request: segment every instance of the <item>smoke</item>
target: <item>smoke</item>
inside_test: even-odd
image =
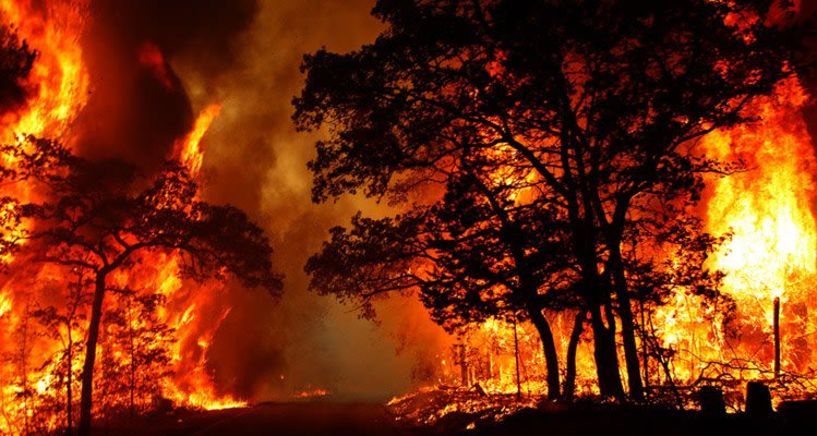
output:
[[[205,157],[207,192],[212,201],[233,203],[254,213],[267,229],[278,253],[278,268],[287,275],[284,299],[275,307],[261,296],[233,290],[234,309],[215,338],[212,354],[228,358],[216,359],[219,378],[236,392],[258,398],[274,398],[312,388],[326,388],[338,397],[379,399],[408,389],[416,356],[410,349],[396,356],[394,335],[413,317],[426,312],[416,304],[409,309],[391,310],[380,327],[358,319],[353,307],[341,307],[331,298],[321,298],[306,291],[308,279],[302,272],[307,256],[319,249],[331,226],[343,223],[358,209],[374,211],[377,207],[356,198],[317,207],[310,202],[311,177],[304,164],[313,156],[314,138],[296,133],[291,123],[291,98],[299,92],[303,79],[298,69],[303,55],[324,46],[333,51],[348,51],[374,39],[381,25],[368,14],[372,1],[348,1],[314,0],[301,2],[279,2],[262,6],[249,30],[237,41],[241,52],[235,68],[214,80],[194,63],[181,62],[177,68],[192,86],[194,98],[204,105],[215,101],[224,104],[222,115],[215,123],[208,139]],[[417,331],[411,337],[434,339],[439,333],[426,323],[427,334]]]
[[[382,25],[369,15],[374,0],[275,2],[199,0],[119,2],[91,1],[89,25],[82,42],[94,92],[75,126],[80,152],[90,157],[122,159],[147,172],[158,167],[170,153],[175,141],[189,130],[198,111],[211,104],[222,104],[222,110],[204,139],[203,189],[207,201],[238,206],[268,231],[276,251],[277,269],[286,275],[284,298],[276,302],[265,294],[230,285],[219,301],[232,309],[216,333],[207,355],[218,385],[226,391],[256,401],[285,399],[300,391],[318,388],[330,390],[337,398],[381,399],[409,389],[417,363],[434,358],[434,351],[444,348],[446,336],[429,321],[424,309],[411,297],[385,303],[381,326],[358,319],[353,307],[342,307],[333,299],[308,292],[303,266],[308,256],[319,249],[331,226],[345,223],[356,210],[378,213],[382,207],[358,198],[348,198],[333,204],[313,205],[310,200],[311,176],[304,165],[312,157],[315,138],[295,132],[290,121],[292,97],[299,92],[303,79],[298,69],[303,55],[324,46],[333,51],[349,51],[374,39]]]

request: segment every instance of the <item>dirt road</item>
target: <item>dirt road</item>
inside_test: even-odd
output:
[[[101,429],[94,434],[187,435],[344,435],[404,435],[415,434],[399,427],[381,404],[313,402],[303,403],[273,403],[257,405],[252,407],[209,412],[198,412],[153,420],[135,421],[118,428]]]

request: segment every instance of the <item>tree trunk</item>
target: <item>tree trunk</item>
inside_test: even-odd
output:
[[[519,349],[517,327],[517,323],[516,318],[514,318],[513,325],[514,341],[515,363],[516,382],[517,390],[517,400],[521,400],[521,391],[520,368]]]
[[[131,338],[130,368],[130,384],[129,388],[130,398],[130,413],[132,417],[135,416],[135,366],[134,351],[133,338]]]
[[[558,357],[552,332],[548,322],[540,309],[534,308],[528,308],[529,315],[540,336],[542,342],[547,372],[548,398],[554,400],[560,398],[560,381]]]
[[[29,395],[28,378],[28,328],[31,315],[29,303],[26,303],[24,318],[21,328],[21,336],[19,352],[19,362],[22,388],[24,393],[23,398],[23,434],[30,434],[29,425],[29,399],[32,395]]]
[[[779,377],[781,366],[781,358],[780,323],[780,301],[779,297],[775,297],[773,301],[773,323],[774,345],[774,358],[773,371],[775,379]]]
[[[643,300],[639,302],[640,325],[642,356],[643,380],[645,388],[645,393],[650,390],[650,363],[649,359],[647,339],[646,340],[647,329],[645,311],[644,303]]]
[[[66,395],[66,431],[68,435],[72,434],[72,429],[73,425],[72,420],[72,404],[73,400],[72,385],[73,381],[72,376],[73,352],[73,343],[71,323],[71,318],[69,318],[67,324],[68,345],[67,350],[67,371],[66,378],[67,376]]]
[[[644,391],[641,376],[641,371],[637,345],[635,339],[635,332],[629,298],[624,291],[622,294],[617,292],[617,297],[619,301],[619,313],[622,323],[622,335],[625,360],[628,378],[629,395],[636,400],[643,400],[644,396]]]
[[[86,345],[86,355],[83,365],[81,394],[80,407],[80,420],[78,430],[79,435],[86,435],[90,434],[92,415],[93,372],[94,368],[96,351],[102,314],[103,303],[105,292],[106,274],[102,273],[98,273],[96,279],[95,288],[90,321],[88,331],[88,337]]]
[[[470,387],[469,380],[469,374],[467,361],[466,356],[466,347],[464,343],[455,345],[459,356],[459,360],[461,380],[461,385],[466,388]]]
[[[133,311],[132,307],[133,301],[132,295],[128,300],[129,307],[128,320],[129,329],[130,363],[129,367],[130,371],[130,384],[129,388],[130,398],[130,413],[132,417],[135,416],[135,374],[136,370],[135,353],[135,334],[132,322],[133,322]]]
[[[563,398],[570,403],[573,400],[575,392],[576,368],[576,358],[578,343],[583,332],[583,328],[586,311],[582,310],[575,315],[573,327],[568,345],[566,359],[566,372],[563,393]]]
[[[596,304],[591,306],[590,310],[594,344],[594,357],[601,396],[612,397],[620,401],[624,399],[624,393],[620,375],[617,357],[614,331],[605,327],[602,317],[601,306]]]
[[[635,338],[635,328],[630,299],[628,294],[623,262],[620,251],[620,246],[617,242],[616,245],[610,247],[610,265],[614,280],[614,289],[619,305],[619,316],[622,322],[622,336],[629,391],[630,396],[636,400],[643,400],[644,394],[637,344]]]

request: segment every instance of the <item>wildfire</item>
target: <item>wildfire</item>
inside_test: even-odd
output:
[[[203,110],[195,122],[193,128],[184,139],[177,144],[179,151],[180,160],[185,164],[193,175],[197,175],[201,168],[203,160],[203,153],[200,147],[200,143],[203,137],[208,130],[211,124],[220,113],[221,109],[221,105],[217,104],[212,104]]]
[[[295,396],[296,399],[314,399],[321,398],[325,397],[331,393],[328,390],[320,388],[314,388],[316,389],[307,390],[296,393]]]
[[[710,234],[731,236],[708,260],[708,266],[725,274],[722,291],[734,300],[736,311],[732,316],[715,307],[702,305],[698,298],[683,292],[675,293],[668,303],[647,314],[651,321],[640,327],[653,330],[671,356],[666,368],[651,360],[646,364],[647,385],[666,384],[694,385],[716,380],[733,380],[737,391],[747,379],[770,382],[777,391],[776,400],[803,395],[790,382],[795,379],[803,386],[815,386],[815,375],[811,366],[815,358],[817,323],[814,318],[817,281],[817,221],[812,208],[817,167],[814,146],[801,111],[809,98],[798,79],[791,78],[778,85],[773,95],[752,102],[746,109],[747,115],[758,120],[732,129],[715,131],[703,139],[698,146],[701,154],[726,162],[743,162],[743,168],[735,174],[708,177],[706,194],[697,211]],[[520,323],[517,332],[521,339],[515,351],[513,345],[513,331],[507,323],[491,320],[471,329],[447,355],[438,358],[438,385],[475,387],[490,394],[510,394],[518,389],[514,372],[514,353],[521,355],[521,392],[544,392],[543,362],[539,344],[529,325]],[[585,330],[577,356],[577,391],[584,394],[598,393],[591,350]],[[565,314],[552,314],[551,318],[561,357],[565,355],[571,324]],[[739,394],[731,393],[730,405],[739,408]],[[779,333],[775,334],[775,308],[779,304]],[[506,180],[505,174],[495,174],[498,181]],[[775,365],[775,356],[779,352],[780,364]]]
[[[88,74],[82,61],[82,50],[78,41],[84,27],[83,12],[87,6],[81,1],[55,3],[35,8],[33,1],[3,0],[0,4],[0,14],[6,22],[14,23],[20,38],[29,42],[31,46],[38,50],[38,55],[28,80],[28,86],[34,95],[29,99],[27,107],[19,111],[7,114],[2,122],[5,132],[3,140],[8,141],[14,139],[10,135],[22,133],[62,138],[67,132],[68,126],[86,103],[90,84]]]
[[[649,364],[650,383],[667,383],[666,377],[672,376],[672,383],[689,384],[726,377],[742,381],[755,379],[774,381],[774,339],[773,324],[775,300],[780,301],[780,371],[813,383],[810,365],[815,357],[815,336],[817,325],[812,314],[816,310],[814,292],[817,285],[817,223],[812,206],[815,190],[814,174],[817,167],[813,144],[801,112],[809,97],[797,79],[790,79],[780,84],[772,96],[753,102],[746,111],[759,121],[709,134],[699,145],[703,154],[724,161],[742,161],[746,167],[734,175],[708,178],[708,190],[698,212],[705,221],[707,231],[714,235],[731,234],[730,238],[709,259],[709,266],[724,273],[723,292],[734,299],[737,308],[732,321],[727,324],[727,315],[712,307],[703,307],[698,299],[682,292],[676,293],[668,304],[657,308],[652,316],[656,334],[674,355],[668,375],[655,361]],[[475,327],[446,358],[440,358],[441,384],[479,385],[489,393],[511,393],[517,390],[513,369],[513,330],[503,323],[492,320]],[[595,394],[592,351],[583,340],[577,356],[577,389],[586,394]],[[519,324],[521,366],[541,370],[542,358],[535,335],[527,332],[530,326]],[[559,315],[553,318],[555,336],[560,343],[560,356],[564,356],[571,325]],[[522,391],[543,392],[542,373],[526,374],[523,369]],[[779,396],[786,397],[786,388],[781,386]]]
[[[712,181],[712,190],[705,209],[707,229],[714,234],[732,233],[732,237],[711,260],[712,266],[726,273],[724,283],[725,291],[735,299],[738,309],[738,322],[742,339],[739,344],[726,344],[728,338],[720,337],[709,351],[704,347],[707,335],[701,334],[700,353],[714,357],[717,349],[737,349],[732,356],[719,356],[727,359],[761,357],[765,367],[771,367],[772,345],[773,302],[777,297],[781,300],[784,330],[782,344],[783,368],[792,371],[804,371],[812,355],[814,323],[808,319],[808,313],[814,310],[813,296],[817,266],[817,225],[811,205],[814,194],[814,171],[817,166],[812,142],[800,110],[807,100],[806,92],[795,78],[780,84],[774,95],[756,103],[752,109],[761,121],[710,135],[702,142],[706,152],[716,158],[729,160],[742,159],[746,164],[746,171]]]
[[[748,162],[749,171],[735,176],[719,179],[715,185],[713,195],[708,204],[707,219],[712,232],[721,232],[732,229],[734,237],[716,259],[717,267],[731,273],[727,279],[727,285],[738,297],[741,291],[763,300],[804,291],[791,284],[792,278],[814,275],[817,264],[817,230],[810,206],[814,183],[811,175],[815,167],[813,148],[799,111],[806,98],[802,89],[794,79],[781,86],[775,98],[763,102],[759,110],[763,123],[713,135],[704,144],[712,153],[724,158],[739,157]]]
[[[28,134],[67,140],[68,127],[86,103],[90,80],[82,61],[82,51],[77,40],[85,24],[83,18],[84,2],[69,2],[49,5],[45,8],[36,8],[32,1],[3,0],[0,4],[0,19],[15,24],[18,37],[38,50],[37,57],[28,78],[23,85],[30,95],[23,107],[3,114],[0,120],[0,140],[4,143],[14,143],[18,135]],[[27,199],[31,193],[25,184],[2,188],[5,192],[14,194],[20,198]],[[0,154],[0,159],[10,163],[12,157]],[[4,261],[12,260],[7,256]]]
[[[216,296],[220,289],[183,289],[179,278],[178,259],[175,255],[162,260],[165,267],[162,278],[158,280],[160,292],[164,293],[170,297],[169,307],[177,308],[166,313],[166,321],[178,331],[178,341],[172,351],[176,369],[174,377],[164,385],[164,394],[180,404],[212,410],[247,406],[245,401],[238,400],[229,395],[218,394],[212,380],[212,376],[207,371],[207,352],[217,329],[230,312],[230,308],[222,306]],[[194,177],[199,175],[203,159],[203,153],[199,144],[212,123],[221,111],[221,104],[212,104],[204,109],[195,121],[192,129],[185,138],[176,144],[177,154]],[[186,309],[178,310],[185,305]]]
[[[161,381],[161,394],[179,406],[213,409],[240,407],[246,403],[218,391],[207,366],[209,346],[220,323],[230,312],[219,298],[219,289],[182,280],[176,255],[157,255],[140,259],[138,272],[115,277],[116,285],[136,291],[133,298],[115,296],[107,301],[108,311],[128,319],[118,329],[108,328],[102,333],[113,341],[117,334],[130,332],[130,349],[111,342],[100,344],[100,360],[112,368],[132,366],[135,336],[140,329],[153,328],[162,339],[150,347],[163,347],[170,352],[171,374]],[[3,357],[0,366],[0,433],[24,432],[34,428],[48,430],[62,426],[61,412],[45,413],[65,401],[62,391],[67,383],[77,383],[81,368],[81,355],[70,347],[84,342],[84,311],[78,308],[75,321],[62,322],[58,316],[53,331],[41,335],[32,314],[53,305],[70,306],[70,292],[61,300],[57,296],[67,292],[61,289],[31,290],[31,280],[43,283],[55,282],[62,273],[6,256],[4,262],[13,262],[13,273],[0,287],[0,351]],[[85,106],[93,84],[83,61],[83,51],[80,42],[88,7],[85,1],[45,2],[29,0],[1,0],[0,19],[12,24],[19,38],[38,53],[24,86],[29,93],[25,103],[0,118],[0,140],[8,144],[15,143],[21,134],[60,140],[70,149],[74,148],[73,123]],[[200,142],[220,110],[220,105],[211,105],[204,109],[187,136],[175,144],[177,156],[195,178],[200,171],[203,158]],[[157,318],[151,322],[139,318],[138,311],[130,306],[136,297],[153,294],[163,297],[162,303],[153,308]],[[168,66],[157,46],[147,45],[137,55],[140,62],[168,77]],[[24,201],[36,194],[25,183],[1,187],[3,195],[12,195]],[[98,407],[128,403],[121,391],[107,391],[103,382],[99,395],[105,398]],[[31,422],[38,413],[46,417],[31,428]],[[166,326],[173,332],[171,340],[161,326]],[[63,379],[68,372],[73,374],[73,382]],[[0,156],[8,163],[13,163],[8,156]],[[152,400],[137,398],[137,403]]]
[[[677,355],[664,377],[683,383],[726,375],[739,380],[773,378],[774,340],[779,339],[782,371],[814,378],[809,366],[817,357],[817,322],[814,318],[817,280],[817,223],[813,208],[817,159],[801,111],[809,97],[796,78],[782,83],[773,96],[753,102],[747,111],[760,121],[708,135],[700,144],[702,154],[723,160],[743,160],[747,168],[740,173],[708,180],[710,186],[699,212],[711,234],[732,236],[709,260],[710,267],[725,272],[724,291],[736,301],[737,313],[730,325],[725,314],[711,314],[716,323],[702,320],[700,302],[680,293],[653,314],[662,345]],[[139,332],[148,329],[158,339],[144,348],[167,354],[169,371],[155,382],[161,395],[178,406],[217,409],[247,406],[247,402],[219,390],[208,362],[216,333],[232,309],[223,304],[225,291],[218,284],[198,284],[183,279],[179,254],[145,254],[132,273],[119,274],[113,280],[118,288],[132,292],[110,297],[106,310],[121,323],[106,327],[99,353],[103,374],[135,374],[134,356]],[[62,272],[5,256],[1,261],[14,264],[15,270],[0,286],[0,377],[0,434],[29,430],[28,421],[44,416],[40,424],[45,431],[59,428],[64,400],[62,389],[76,385],[81,366],[76,345],[83,343],[85,314],[80,307],[84,289],[75,292],[55,284]],[[73,124],[85,106],[94,84],[83,62],[82,36],[88,7],[85,1],[45,2],[34,0],[0,0],[0,19],[13,24],[20,38],[38,53],[25,87],[30,93],[24,104],[0,118],[0,141],[13,144],[22,134],[57,139],[74,149]],[[509,401],[534,404],[536,396],[545,390],[543,357],[538,336],[530,324],[489,320],[463,334],[449,353],[438,353],[438,366],[430,380],[441,386],[463,385],[469,390],[463,402],[450,402],[435,416],[482,407],[488,396],[504,396],[497,409]],[[200,112],[189,132],[174,144],[173,154],[195,178],[200,176],[204,157],[202,141],[223,107],[212,103]],[[170,64],[158,46],[147,42],[133,55],[166,89],[175,86]],[[577,389],[584,394],[597,393],[591,348],[585,331],[579,344],[577,363]],[[521,175],[510,172],[492,175],[507,185],[523,187],[509,199],[523,205],[534,196],[535,172]],[[563,357],[573,325],[572,314],[562,312],[550,320]],[[104,384],[101,407],[127,404],[122,391]],[[37,194],[27,185],[0,186],[0,193],[25,199]],[[293,394],[298,400],[330,396],[328,389],[312,388]],[[34,312],[50,322],[47,334],[35,331]],[[54,304],[75,309],[70,316],[43,311]],[[781,334],[774,338],[775,300],[780,303]],[[160,296],[142,305],[154,318],[139,313],[136,297]],[[496,160],[509,159],[515,152],[510,148],[496,152]],[[502,74],[500,61],[491,66],[491,75]],[[654,361],[647,364],[646,372],[661,372]],[[31,291],[31,282],[46,283],[41,291]],[[147,397],[129,401],[146,404],[156,399]],[[394,406],[407,400],[408,396],[392,401]]]
[[[70,146],[70,124],[85,105],[90,85],[89,77],[82,61],[82,50],[77,41],[84,27],[83,12],[86,6],[83,2],[67,2],[43,6],[31,1],[19,1],[3,0],[0,4],[0,19],[7,23],[14,23],[18,37],[37,50],[37,57],[24,86],[30,96],[22,106],[3,115],[0,121],[0,141],[13,144],[19,135],[28,134],[64,140]],[[31,309],[31,296],[26,283],[12,277],[0,287],[0,353],[15,356],[0,369],[3,387],[0,391],[0,410],[4,419],[0,420],[0,433],[20,432],[27,424],[33,403],[29,390],[39,394],[49,390],[53,383],[50,365],[36,374],[33,368],[45,359],[34,359],[34,353],[47,359],[59,350],[58,344],[29,344],[31,349],[16,349],[15,344],[33,342],[32,327],[28,319]],[[2,187],[3,194],[14,195],[26,201],[32,193],[27,185],[16,184]],[[48,278],[48,271],[17,267],[22,273],[44,278]],[[43,420],[46,427],[56,425],[55,415]],[[7,255],[2,261],[11,263],[14,259]],[[9,156],[3,155],[0,159],[13,163]],[[61,326],[58,334],[62,335],[66,332]]]

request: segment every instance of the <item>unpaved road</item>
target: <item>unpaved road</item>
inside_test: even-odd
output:
[[[397,427],[393,420],[382,405],[366,404],[300,403],[289,403],[287,404],[268,404],[242,410],[237,410],[235,414],[191,433],[193,435],[325,435],[385,435],[408,434]]]
[[[208,435],[381,435],[406,435],[415,434],[399,427],[385,409],[384,405],[376,404],[354,403],[304,402],[306,403],[273,403],[257,405],[252,407],[209,412],[198,412],[157,419],[135,421],[116,428],[102,429],[93,433],[107,435]]]

